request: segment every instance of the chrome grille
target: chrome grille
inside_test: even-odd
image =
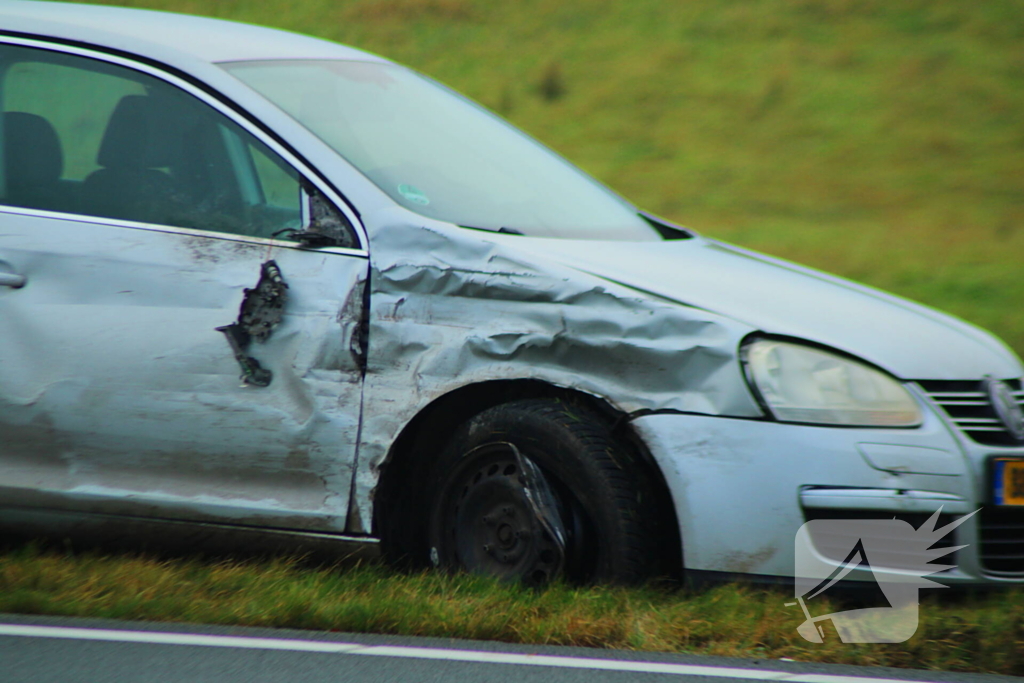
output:
[[[969,437],[979,443],[990,445],[1019,445],[999,420],[991,404],[982,380],[929,380],[916,383],[940,406],[957,426]],[[1017,403],[1024,407],[1024,392],[1019,379],[1005,380],[1011,388]]]

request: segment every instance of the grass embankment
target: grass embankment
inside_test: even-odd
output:
[[[113,0],[117,4],[180,11],[270,25],[328,38],[389,56],[444,81],[493,108],[641,206],[713,236],[850,277],[947,310],[995,332],[1024,354],[1024,282],[1018,266],[1024,259],[1024,2],[1017,0],[968,3],[957,0],[686,0],[575,0],[571,2],[460,0],[266,0],[259,3],[220,0]]]
[[[919,632],[906,643],[891,645],[845,645],[834,636],[819,646],[806,643],[795,631],[803,616],[797,608],[783,606],[792,597],[784,592],[729,585],[694,594],[653,588],[575,588],[559,585],[540,592],[479,577],[394,573],[374,564],[334,568],[309,568],[288,560],[209,563],[197,560],[156,560],[138,556],[69,555],[26,548],[0,556],[0,612],[277,627],[494,640],[510,642],[749,657],[1013,674],[1024,675],[1024,591],[939,603],[928,600],[922,607]]]

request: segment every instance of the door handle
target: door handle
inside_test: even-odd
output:
[[[27,280],[25,276],[9,273],[0,272],[0,286],[3,286],[15,288],[21,288],[26,284]]]

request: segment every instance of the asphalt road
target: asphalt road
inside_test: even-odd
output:
[[[367,683],[382,681],[483,683],[493,681],[524,683],[722,683],[766,681],[785,683],[891,683],[895,681],[932,681],[938,683],[1021,683],[1013,677],[844,666],[763,660],[751,660],[520,645],[483,642],[287,630],[146,623],[88,619],[50,618],[0,614],[0,682],[121,683],[254,683],[284,680],[292,683],[349,681]]]

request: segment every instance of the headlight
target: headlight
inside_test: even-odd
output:
[[[891,377],[865,364],[808,346],[772,340],[757,340],[743,347],[743,354],[748,380],[778,421],[850,426],[909,427],[920,425],[922,418],[918,404],[906,389]]]

